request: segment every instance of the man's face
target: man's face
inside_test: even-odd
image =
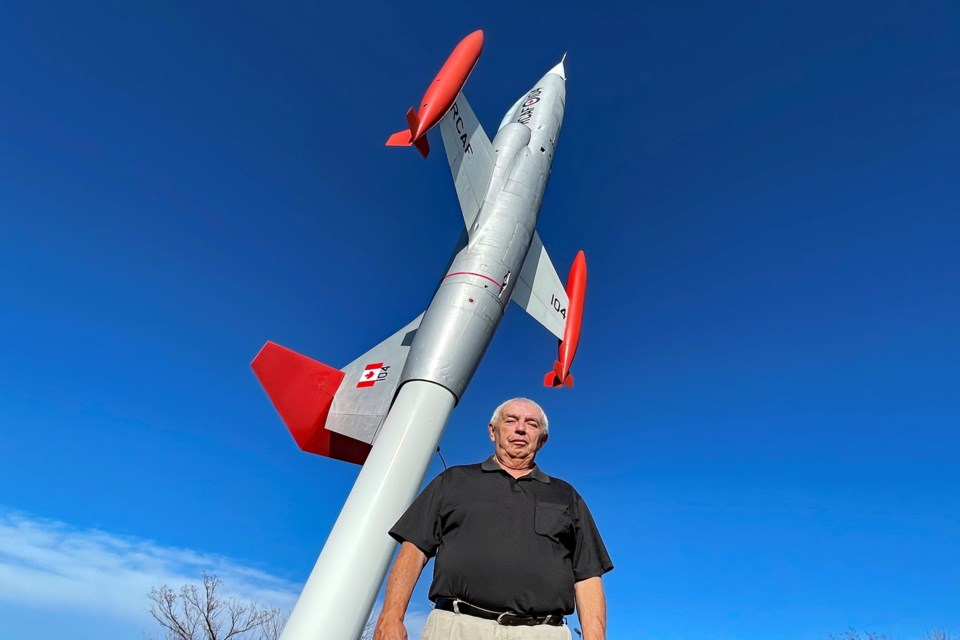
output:
[[[494,442],[497,455],[500,460],[532,458],[548,439],[543,431],[540,412],[536,406],[523,401],[514,401],[505,406],[498,421],[489,425],[490,438]]]

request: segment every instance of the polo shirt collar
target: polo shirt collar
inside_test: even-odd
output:
[[[492,455],[481,464],[481,469],[484,471],[504,471],[495,459],[495,455]],[[535,465],[530,473],[526,476],[544,483],[550,483],[550,477],[539,469],[539,467]]]

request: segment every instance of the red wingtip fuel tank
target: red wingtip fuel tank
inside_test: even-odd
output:
[[[582,321],[582,316],[587,276],[585,254],[581,250],[576,256],[570,271],[566,288],[569,304],[563,338],[560,342],[558,349],[558,359],[554,365],[554,369],[545,375],[544,385],[550,387],[573,386],[573,376],[569,372],[578,347]]]
[[[386,144],[388,146],[416,146],[424,158],[430,153],[424,135],[441,120],[453,104],[463,87],[477,62],[483,47],[483,30],[477,30],[466,37],[455,47],[422,98],[419,112],[412,109],[407,114],[409,128],[391,135]]]

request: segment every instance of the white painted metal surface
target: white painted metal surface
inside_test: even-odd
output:
[[[410,381],[402,386],[368,457],[281,635],[281,640],[357,640],[363,631],[396,545],[387,533],[415,496],[422,482],[430,460],[455,403],[453,393],[432,382]]]

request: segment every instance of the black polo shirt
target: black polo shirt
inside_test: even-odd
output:
[[[574,583],[610,571],[613,567],[595,524],[583,500],[569,483],[548,476],[536,467],[526,476],[514,480],[492,457],[481,464],[450,467],[429,484],[389,532],[399,542],[407,541],[417,546],[428,558],[436,555],[434,577],[429,596],[433,601],[443,597],[458,598],[487,609],[525,614],[572,613],[574,609]]]

